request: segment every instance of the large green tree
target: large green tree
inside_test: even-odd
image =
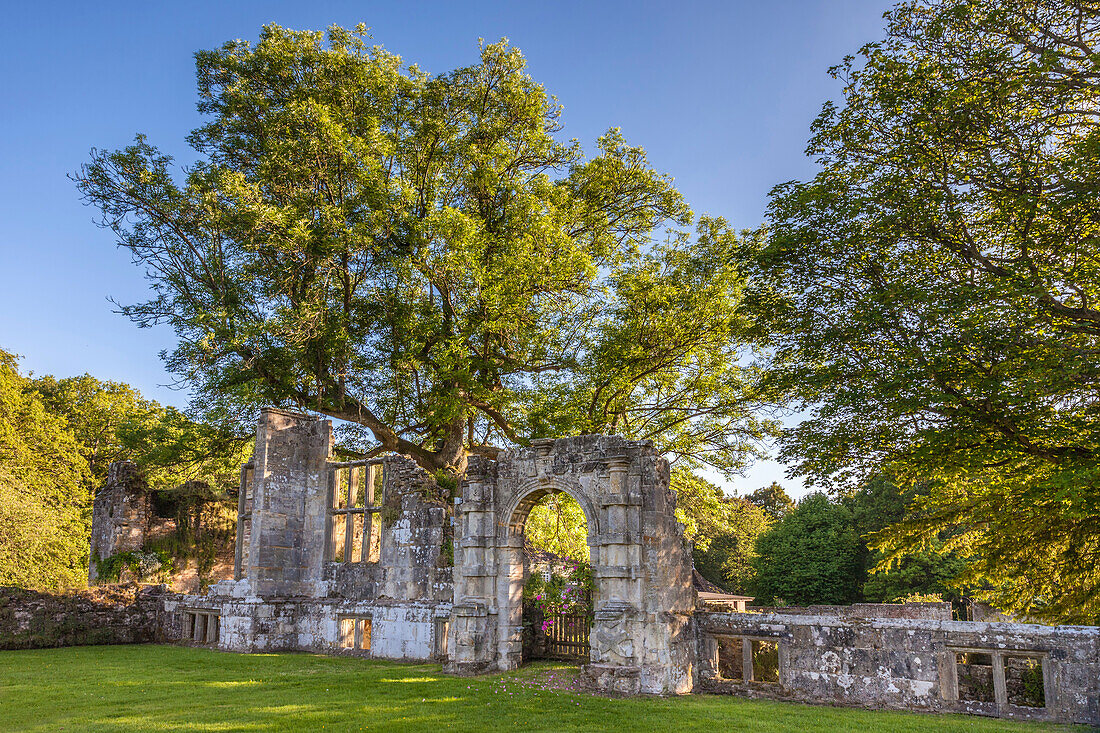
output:
[[[169,324],[180,338],[167,363],[205,398],[253,406],[265,403],[298,406],[362,426],[366,451],[400,450],[430,469],[459,469],[470,451],[486,453],[533,437],[603,431],[656,440],[670,456],[733,470],[754,451],[767,426],[753,416],[752,371],[740,366],[742,325],[735,314],[742,284],[729,258],[738,237],[722,219],[695,217],[668,177],[651,169],[644,152],[611,129],[588,158],[577,141],[561,141],[561,106],[527,75],[521,52],[503,42],[482,47],[478,64],[435,76],[364,40],[364,31],[297,32],[270,25],[255,44],[239,40],[197,55],[199,108],[209,119],[188,138],[199,157],[181,178],[169,158],[141,138],[125,151],[97,152],[75,177],[81,192],[152,280],[153,299],[123,309],[138,325]]]
[[[756,557],[752,560],[755,572],[752,588],[758,604],[767,605],[779,602],[799,605],[808,604],[845,604],[860,600],[863,569],[860,561],[862,547],[849,510],[821,493],[812,493],[803,498],[798,505],[759,537],[756,543]]]
[[[742,498],[726,495],[721,488],[700,477],[683,467],[678,467],[672,471],[671,487],[676,493],[676,517],[685,526],[685,537],[693,542],[693,559],[696,570],[708,580],[730,591],[745,593],[752,582],[756,540],[769,526],[769,516],[765,510]]]
[[[945,540],[939,537],[933,538],[925,545],[908,554],[899,554],[889,563],[883,551],[873,548],[876,536],[903,521],[907,511],[916,499],[928,493],[925,485],[903,486],[883,475],[877,475],[857,490],[842,497],[839,502],[851,511],[853,528],[861,539],[860,561],[864,576],[861,593],[862,600],[870,602],[896,602],[911,598],[940,598],[946,600],[959,600],[970,590],[958,582],[966,570],[966,557],[944,549]]]
[[[58,379],[50,375],[34,378],[31,384],[40,396],[47,411],[64,419],[88,464],[91,486],[96,489],[104,484],[109,464],[121,460],[130,460],[137,464],[153,491],[173,490],[188,483],[193,489],[202,486],[207,494],[216,495],[236,487],[239,482],[239,468],[249,457],[252,441],[246,429],[228,416],[208,411],[204,419],[198,419],[176,408],[147,399],[137,390],[125,383],[103,380],[86,374]]]
[[[49,412],[29,379],[19,373],[17,359],[11,354],[0,349],[0,584],[47,589],[60,589],[84,584],[86,580],[91,498],[88,479],[89,470],[79,444],[67,427],[65,418]]]
[[[926,481],[930,493],[916,501],[907,520],[878,538],[890,553],[909,553],[947,538],[948,547],[971,559],[964,582],[1004,609],[1052,620],[1094,620],[1100,612],[1100,255],[1097,217],[1100,183],[1100,8],[1094,2],[938,0],[902,3],[888,14],[888,36],[832,70],[845,83],[842,105],[827,104],[814,125],[809,151],[821,165],[815,179],[777,186],[769,212],[771,233],[760,247],[744,247],[743,270],[752,282],[749,302],[772,352],[772,387],[811,410],[811,417],[788,434],[783,455],[816,481],[857,484],[882,469],[904,482]]]

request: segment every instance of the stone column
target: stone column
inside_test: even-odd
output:
[[[296,596],[317,594],[323,561],[325,529],[327,519],[328,462],[332,444],[331,421],[303,414],[265,407],[257,425],[254,465],[252,519],[249,551],[242,572],[254,594],[265,596]]]
[[[463,480],[460,500],[456,504],[456,517],[454,583],[455,601],[449,626],[449,650],[448,672],[469,673],[482,671],[491,665],[496,653],[494,641],[495,629],[491,615],[495,615],[497,563],[495,513],[495,463],[478,456],[470,456]]]
[[[523,536],[509,533],[500,539],[497,552],[499,573],[498,578],[498,594],[496,604],[498,611],[498,665],[501,670],[517,669],[522,663],[523,639],[523,601],[522,597],[524,577]]]

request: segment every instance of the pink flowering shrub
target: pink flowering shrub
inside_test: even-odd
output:
[[[569,571],[567,575],[553,573],[548,581],[544,579],[541,573],[533,573],[525,585],[523,596],[525,606],[533,607],[541,611],[542,618],[541,629],[543,633],[547,632],[553,624],[553,617],[562,614],[582,614],[591,617],[593,612],[592,604],[593,588],[591,568],[587,563],[576,563]]]

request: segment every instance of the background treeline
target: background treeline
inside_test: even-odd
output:
[[[147,399],[127,384],[96,379],[88,375],[58,379],[52,376],[33,377],[20,372],[16,355],[0,349],[0,584],[49,590],[84,585],[87,578],[90,526],[94,491],[106,481],[108,464],[120,460],[133,460],[147,484],[156,514],[166,518],[172,530],[158,539],[160,553],[180,561],[210,553],[211,548],[199,541],[204,513],[217,513],[230,502],[229,491],[235,491],[239,468],[252,449],[236,424],[224,419],[196,420],[181,411]]]
[[[821,493],[811,493],[795,504],[777,482],[742,497],[725,495],[720,488],[686,471],[674,471],[673,487],[677,492],[678,514],[695,546],[694,557],[696,569],[707,579],[732,592],[753,595],[758,605],[847,604],[857,602],[894,602],[908,600],[960,600],[967,590],[956,583],[967,565],[964,559],[941,548],[918,552],[901,559],[888,570],[872,571],[885,560],[883,554],[870,546],[875,534],[902,520],[920,490],[904,491],[887,478],[877,477],[850,494],[829,497]]]

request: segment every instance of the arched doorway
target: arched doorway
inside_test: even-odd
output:
[[[532,508],[546,496],[561,492],[575,500],[584,512],[592,571],[594,615],[590,636],[591,652],[586,671],[600,688],[624,692],[679,693],[691,691],[694,675],[694,638],[689,624],[696,600],[691,582],[690,552],[674,514],[675,498],[669,487],[669,467],[648,441],[628,441],[615,436],[593,436],[533,441],[532,447],[505,452],[496,459],[471,456],[456,504],[454,594],[449,635],[448,671],[458,673],[517,668],[523,661],[524,526]]]
[[[589,551],[590,560],[599,556],[599,516],[595,507],[580,487],[556,477],[544,477],[522,483],[500,515],[508,520],[500,528],[503,540],[498,546],[498,612],[499,666],[503,669],[514,669],[524,662],[525,642],[529,653],[532,640],[524,618],[524,590],[530,571],[525,545],[526,526],[532,512],[549,499],[563,496],[580,508],[587,533],[584,543]],[[600,599],[598,574],[593,570],[591,577],[591,602],[594,608]],[[586,661],[589,654],[578,654],[578,661]]]
[[[579,503],[564,491],[547,491],[527,511],[527,515],[517,521],[522,525],[524,573],[522,621],[523,629],[523,661],[550,659],[584,663],[590,661],[589,632],[594,613],[594,585],[592,578],[586,516]]]

